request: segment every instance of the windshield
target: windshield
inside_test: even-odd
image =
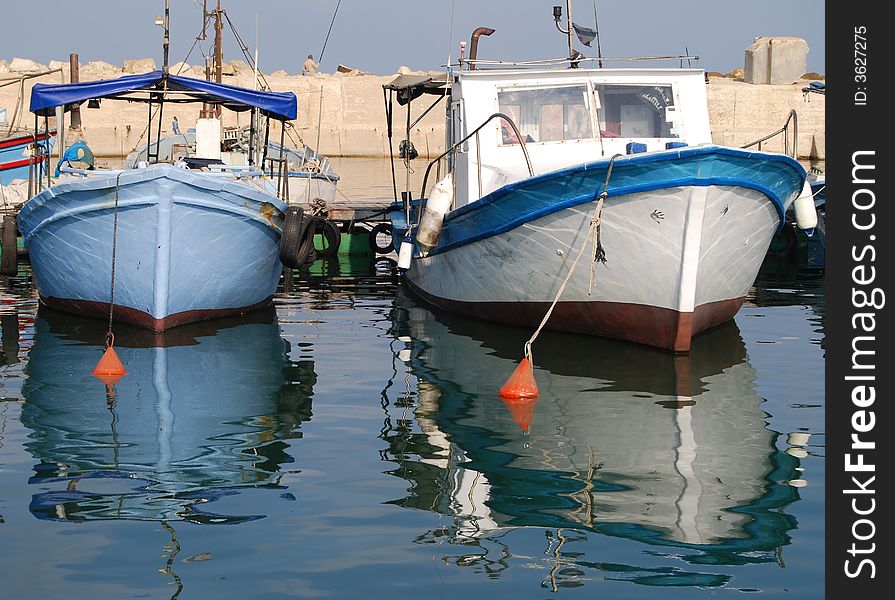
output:
[[[526,142],[552,142],[568,140],[593,139],[594,134],[590,108],[590,95],[585,84],[557,87],[502,90],[498,92],[499,110],[513,119]],[[510,144],[519,143],[512,129],[506,122],[502,122],[502,144]]]
[[[595,136],[592,104],[596,107],[595,115],[602,138],[678,138],[679,134],[672,124],[672,116],[675,109],[671,85],[594,84],[594,96],[586,83],[553,87],[540,87],[498,90],[499,110],[514,121],[526,143],[592,140]],[[508,122],[501,120],[501,144],[516,144],[520,142]]]
[[[600,101],[597,115],[602,137],[647,138],[677,138],[678,134],[671,126],[668,113],[674,110],[673,93],[670,85],[623,85],[599,84],[594,87]]]

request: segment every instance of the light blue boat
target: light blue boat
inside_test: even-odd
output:
[[[158,330],[197,320],[243,312],[271,302],[282,268],[278,255],[282,221],[286,204],[272,195],[227,178],[162,164],[139,169],[107,172],[83,178],[73,178],[46,189],[24,204],[18,218],[30,257],[36,286],[44,303],[59,309],[108,318],[112,286],[112,258],[114,253],[114,318]]]
[[[17,218],[32,265],[35,282],[42,302],[59,309],[127,322],[160,331],[189,322],[249,311],[270,303],[283,268],[278,255],[287,204],[278,185],[252,163],[251,153],[236,165],[224,164],[220,150],[220,120],[200,117],[204,154],[172,164],[140,162],[135,168],[120,170],[85,170],[62,166],[60,179],[25,202]],[[296,117],[296,101],[293,93],[260,92],[217,83],[169,75],[158,71],[114,80],[61,85],[36,85],[32,92],[31,109],[37,116],[54,111],[57,106],[71,107],[87,99],[118,98],[156,103],[171,95],[177,100],[217,104],[235,110],[257,111],[268,119],[290,120]]]

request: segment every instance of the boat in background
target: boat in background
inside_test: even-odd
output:
[[[56,141],[56,130],[48,125],[41,129],[37,124],[32,130],[22,126],[22,117],[25,101],[25,81],[40,78],[58,73],[64,82],[63,70],[59,68],[35,73],[8,75],[0,75],[0,87],[18,86],[17,100],[12,115],[7,114],[7,108],[0,108],[0,185],[8,185],[15,181],[29,181],[29,173],[39,178],[47,175],[42,170],[43,164],[42,157],[51,153]],[[36,141],[38,148],[34,147]],[[30,172],[37,169],[36,173]]]
[[[17,219],[32,264],[34,280],[42,302],[59,309],[132,323],[159,331],[193,321],[246,312],[271,302],[282,270],[279,254],[287,204],[282,196],[282,178],[269,179],[249,156],[242,167],[221,164],[221,120],[205,111],[197,121],[197,155],[171,164],[142,162],[134,169],[77,169],[62,165],[60,178],[48,187],[38,181],[39,191],[22,206]],[[287,121],[296,118],[296,96],[290,92],[262,92],[201,80],[171,75],[165,70],[108,80],[56,85],[34,85],[29,108],[37,116],[50,116],[62,105],[67,110],[87,100],[112,99],[157,104],[169,101],[205,103],[239,111],[250,111],[269,120]]]
[[[42,170],[43,162],[38,155],[50,154],[55,144],[56,132],[51,130],[49,131],[39,131],[36,136],[33,132],[26,132],[20,131],[0,138],[0,185],[7,185],[17,180],[28,181],[31,169],[37,169],[36,177],[40,178],[46,174]],[[41,147],[36,157],[33,153],[35,141]]]
[[[268,137],[269,131],[261,135],[258,121],[253,117],[249,126],[223,127],[221,162],[230,165],[245,165],[247,156],[253,156],[255,164],[261,165],[269,178],[284,174],[284,196],[290,204],[319,210],[336,200],[338,176],[327,157],[321,156],[301,138],[289,123],[283,123],[279,143]],[[193,127],[182,132],[175,116],[172,123],[172,134],[138,147],[128,154],[124,162],[125,168],[133,168],[142,161],[150,161],[152,157],[161,162],[174,162],[181,159],[188,159],[197,154],[196,131]],[[257,55],[253,58],[248,52],[232,21],[218,0],[216,9],[208,11],[203,4],[203,25],[197,39],[206,39],[208,24],[214,19],[216,32],[220,32],[226,24],[231,31],[248,65],[254,68],[254,89],[273,91],[263,73],[258,70]],[[221,35],[215,37],[214,65],[223,65]],[[211,65],[206,71],[206,78],[222,83],[222,70]]]
[[[321,202],[331,205],[336,199],[338,178],[328,158],[320,156],[310,147],[293,148],[268,140],[266,146],[267,155],[286,162],[288,166],[288,203],[305,207]],[[147,161],[149,156],[157,156],[160,162],[176,162],[196,155],[196,128],[190,128],[184,133],[177,133],[164,137],[150,146],[144,144],[128,154],[123,163],[125,168],[133,168],[142,161]],[[252,144],[250,127],[228,127],[221,130],[225,150],[222,156],[222,162],[239,160],[247,156]],[[271,177],[277,175],[268,167],[265,173]],[[175,120],[173,129],[179,130],[179,124]]]
[[[703,70],[688,68],[582,68],[583,57],[566,58],[569,68],[553,60],[523,64],[478,60],[474,53],[484,28],[474,31],[470,56],[441,78],[402,76],[385,86],[390,133],[394,97],[410,111],[412,99],[431,93],[447,99],[446,151],[427,165],[418,205],[411,190],[405,190],[390,216],[406,284],[420,297],[442,309],[497,322],[536,327],[552,309],[546,328],[622,339],[677,352],[688,352],[694,335],[732,319],[745,300],[774,235],[791,205],[812,203],[803,166],[787,155],[718,146],[712,143]],[[408,170],[413,156],[409,126],[397,154]],[[444,159],[444,177],[429,190],[427,177]],[[809,229],[813,203],[800,225]]]
[[[772,240],[767,257],[770,260],[787,260],[795,264],[796,268],[806,270],[825,270],[825,196],[826,190],[825,177],[819,172],[809,170],[808,179],[814,201],[814,205],[817,217],[817,223],[814,229],[806,232],[798,227],[797,218],[793,210],[787,211],[784,225]]]

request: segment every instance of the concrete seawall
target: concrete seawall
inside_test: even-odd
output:
[[[293,141],[300,140],[328,156],[387,157],[389,153],[382,85],[396,77],[351,73],[324,74],[305,77],[278,72],[265,77],[275,91],[293,91],[298,99],[298,117],[290,131]],[[781,128],[793,108],[798,114],[798,150],[800,158],[825,160],[825,97],[820,94],[802,94],[807,80],[787,85],[756,85],[723,77],[712,77],[707,85],[708,101],[713,140],[722,145],[741,146]],[[121,157],[146,140],[147,109],[145,104],[105,100],[97,110],[81,106],[82,135],[97,156],[109,158]],[[436,107],[415,127],[411,137],[421,156],[435,156],[444,150],[444,111]],[[198,115],[197,105],[168,105],[164,108],[162,135],[170,134],[172,117],[177,115],[182,130],[192,127]],[[80,68],[80,81],[115,78],[128,73],[112,65],[88,63]],[[25,81],[25,106],[21,124],[28,127],[33,126],[33,116],[27,109],[31,86],[36,82],[57,83],[70,80],[66,64],[62,72]],[[0,107],[6,108],[10,121],[15,110],[18,85],[0,87]],[[252,73],[244,69],[231,68],[223,82],[252,88]],[[224,125],[247,124],[247,114],[238,115],[224,110]],[[762,145],[763,150],[783,151],[783,137],[778,136]],[[414,118],[428,106],[429,102],[415,102]],[[404,116],[403,107],[396,107],[396,122],[400,128]],[[182,74],[194,77],[202,76],[194,67]],[[396,144],[403,136],[403,129],[395,132]],[[278,128],[270,137],[279,140]],[[153,139],[157,133],[153,124]]]

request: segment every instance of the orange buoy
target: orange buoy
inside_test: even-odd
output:
[[[106,348],[106,350],[92,372],[99,380],[108,385],[113,385],[123,377],[127,373],[122,363],[111,345]]]
[[[504,397],[502,400],[509,410],[514,421],[524,433],[530,429],[533,419],[533,412],[537,401],[536,397],[528,397],[510,398]]]
[[[526,356],[520,363],[499,391],[499,395],[504,398],[536,398],[539,394],[536,382],[534,378],[533,369],[531,361]]]

